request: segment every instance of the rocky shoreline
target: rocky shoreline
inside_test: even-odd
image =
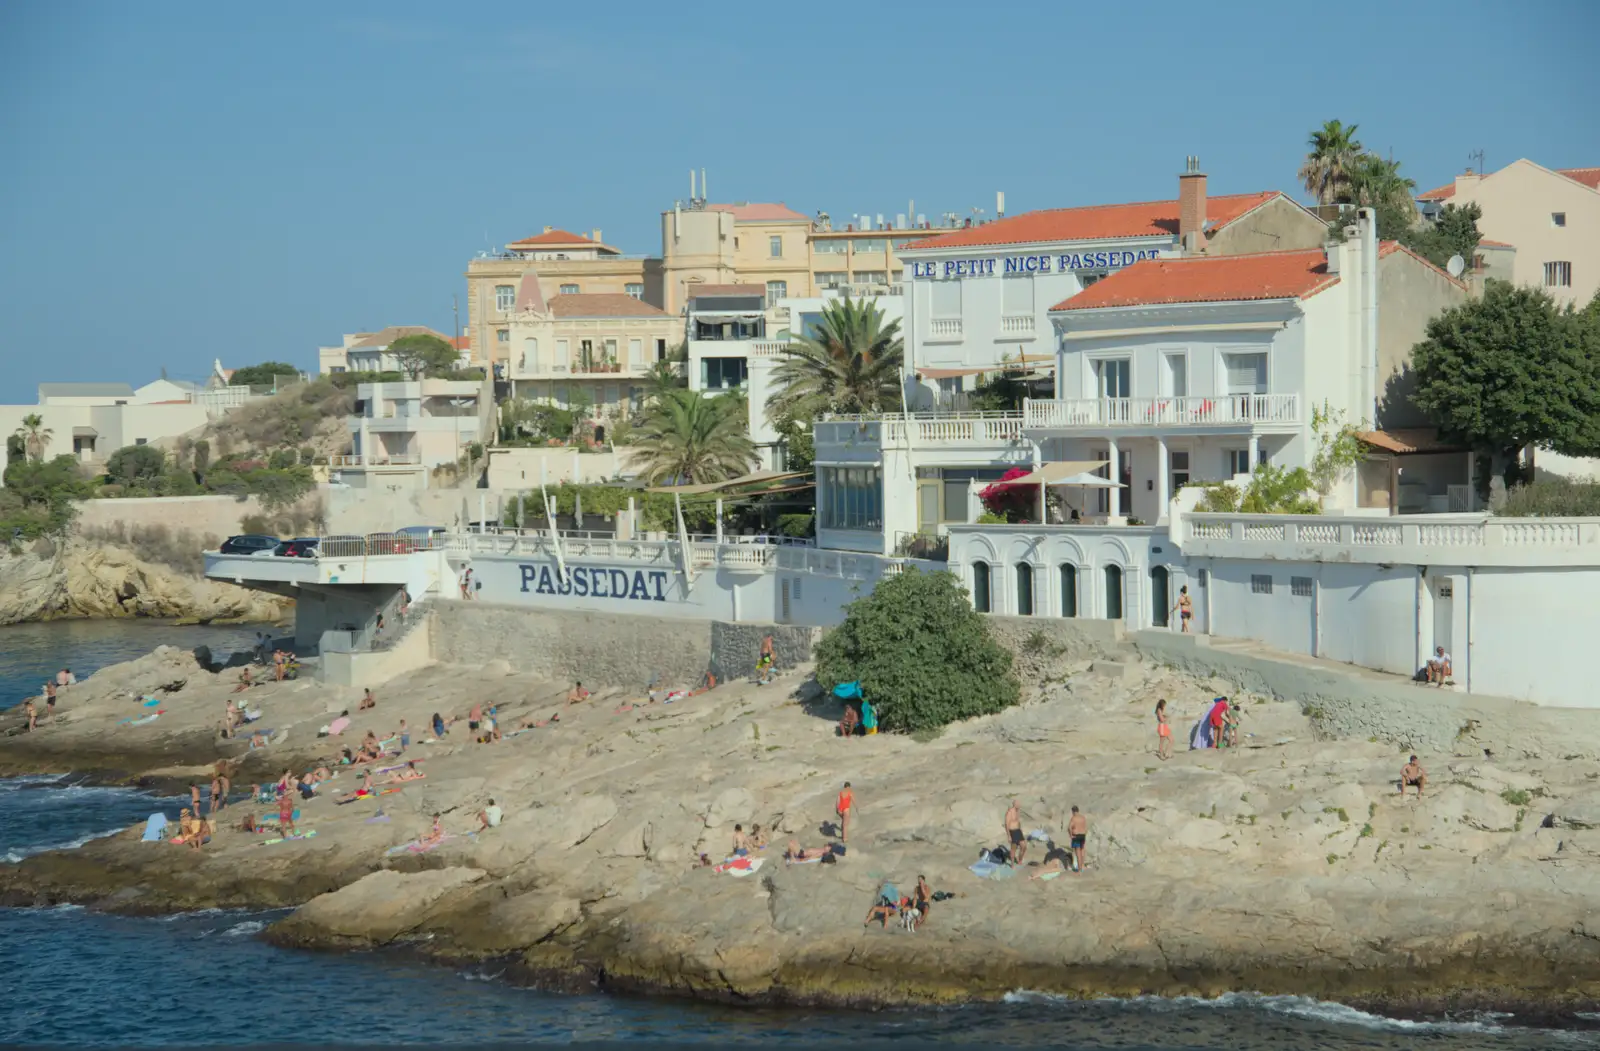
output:
[[[141,617],[181,620],[193,623],[275,622],[292,610],[292,602],[256,591],[195,576],[166,565],[141,559],[133,550],[119,544],[92,542],[76,537],[63,541],[44,539],[32,542],[18,554],[0,553],[0,625],[60,619],[103,619]]]
[[[1220,685],[1134,662],[1125,677],[1107,678],[1082,659],[1042,670],[1023,707],[952,728],[931,743],[889,737],[844,742],[831,735],[830,713],[805,698],[803,670],[765,690],[738,683],[671,705],[627,706],[627,692],[606,689],[581,706],[562,704],[562,687],[496,668],[430,667],[379,689],[380,706],[350,730],[386,732],[406,717],[427,779],[342,807],[325,797],[358,786],[348,770],[301,809],[316,838],[270,844],[230,827],[250,806],[235,804],[205,851],[138,842],[138,830],[0,868],[0,904],[77,904],[133,914],[220,908],[294,908],[264,934],[277,944],[327,950],[388,949],[450,962],[495,961],[514,980],[547,988],[649,992],[754,1004],[884,1006],[992,1000],[1019,989],[1071,996],[1297,994],[1395,1013],[1489,1008],[1541,1013],[1600,1004],[1600,761],[1529,753],[1491,760],[1470,740],[1453,756],[1423,756],[1432,779],[1423,800],[1395,795],[1396,748],[1379,742],[1319,740],[1297,705],[1246,697],[1246,748],[1153,758],[1148,709],[1162,695],[1183,714]],[[71,769],[108,780],[184,785],[220,754],[239,759],[236,785],[330,754],[316,732],[360,693],[306,682],[266,684],[246,695],[284,739],[258,754],[209,730],[232,686],[173,649],[105,670],[65,695],[60,726],[0,740],[0,771]],[[1000,841],[1002,811],[1015,794],[1029,826],[1061,834],[1068,805],[1081,804],[1091,820],[1090,870],[1045,882],[1026,864],[1010,880],[981,880],[967,869],[978,847]],[[937,906],[923,931],[861,929],[861,918],[884,878],[909,891],[919,873],[958,896]],[[462,714],[475,700],[500,703],[502,729],[561,710],[562,720],[489,745],[471,743],[462,724],[436,744],[417,731],[435,710]],[[784,865],[782,843],[820,844],[840,781],[852,780],[862,810],[838,865]],[[742,880],[693,866],[699,852],[723,856],[735,822],[774,830],[759,871]],[[128,729],[129,697],[179,673],[190,680],[154,724]],[[437,812],[451,836],[435,850],[407,851]],[[502,827],[469,836],[490,796],[506,809]]]

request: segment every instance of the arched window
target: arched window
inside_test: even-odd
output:
[[[1034,596],[1033,592],[1034,576],[1033,566],[1024,562],[1016,564],[1015,568],[1016,584],[1016,611],[1018,615],[1030,616],[1034,614]]]
[[[1077,584],[1078,580],[1077,567],[1070,563],[1063,563],[1059,566],[1060,616],[1067,618],[1075,618],[1077,614]]]
[[[973,596],[974,608],[981,613],[989,613],[991,609],[991,592],[990,567],[988,563],[983,561],[975,561],[973,565]]]
[[[1105,592],[1105,618],[1113,620],[1120,620],[1124,618],[1123,603],[1123,572],[1121,566],[1107,564],[1104,568]]]
[[[1169,623],[1170,606],[1169,593],[1169,572],[1167,567],[1157,565],[1150,570],[1152,624],[1157,627],[1167,627]]]

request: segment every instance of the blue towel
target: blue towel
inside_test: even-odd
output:
[[[986,861],[980,861],[969,866],[969,869],[980,878],[986,879],[991,877],[993,873],[999,866],[992,862]]]
[[[859,680],[839,684],[834,687],[833,694],[836,698],[843,700],[862,698],[863,696]]]
[[[163,837],[168,822],[163,813],[154,813],[148,817],[145,830],[142,837],[142,841],[160,841]]]

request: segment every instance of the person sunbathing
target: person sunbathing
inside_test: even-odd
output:
[[[251,736],[250,745],[251,750],[255,750],[263,748],[267,746],[269,740],[260,732],[256,732]]]
[[[427,835],[418,840],[418,846],[429,846],[438,844],[446,837],[441,822],[441,814],[436,812],[433,816],[432,827]]]
[[[583,687],[581,681],[578,681],[573,688],[567,695],[566,700],[568,704],[573,704],[578,703],[590,697],[592,693]]]
[[[332,779],[333,775],[328,766],[320,766],[303,777],[302,783],[312,785],[316,785]]]
[[[233,691],[235,693],[241,692],[249,688],[254,685],[249,666],[245,666],[241,671],[239,681]]]
[[[416,767],[416,763],[412,761],[407,763],[405,768],[390,775],[386,783],[394,783],[420,779],[426,776]]]
[[[831,854],[833,849],[831,844],[816,848],[802,848],[797,841],[792,839],[787,846],[784,856],[785,860],[791,862],[806,861],[823,858]]]
[[[845,739],[855,735],[860,721],[859,716],[854,706],[847,704],[843,715],[838,726],[839,735]]]
[[[364,775],[361,787],[336,798],[336,803],[344,804],[375,794],[370,768]]]
[[[763,849],[769,845],[769,839],[766,833],[763,832],[760,824],[753,824],[748,838],[752,849]]]

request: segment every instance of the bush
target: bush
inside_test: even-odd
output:
[[[797,538],[808,538],[814,535],[815,515],[810,513],[793,513],[779,515],[777,522],[777,528],[779,535]]]
[[[970,599],[953,574],[909,570],[880,582],[874,591],[847,605],[845,621],[822,638],[816,653],[816,679],[827,690],[843,682],[860,681],[865,696],[875,705],[881,727],[889,731],[910,732],[934,729],[958,720],[998,712],[1020,701],[1020,685],[1013,671],[1011,654],[991,639],[982,616],[973,609]]]
[[[107,473],[109,478],[125,486],[148,486],[160,479],[165,469],[165,455],[159,448],[148,445],[131,445],[119,449],[112,453],[107,462]]]
[[[88,498],[91,487],[73,456],[64,454],[47,461],[16,461],[5,467],[4,487],[0,489],[0,539],[11,541],[63,533],[76,515],[77,501]]]
[[[193,576],[202,576],[204,572],[204,550],[214,550],[221,542],[214,536],[197,534],[189,530],[171,530],[166,525],[130,526],[120,522],[108,526],[84,529],[81,536],[88,541],[99,543],[115,543],[128,547],[143,561],[163,564]]]
[[[1494,510],[1495,515],[1507,517],[1585,517],[1600,516],[1600,483],[1575,480],[1556,475],[1512,488]]]

